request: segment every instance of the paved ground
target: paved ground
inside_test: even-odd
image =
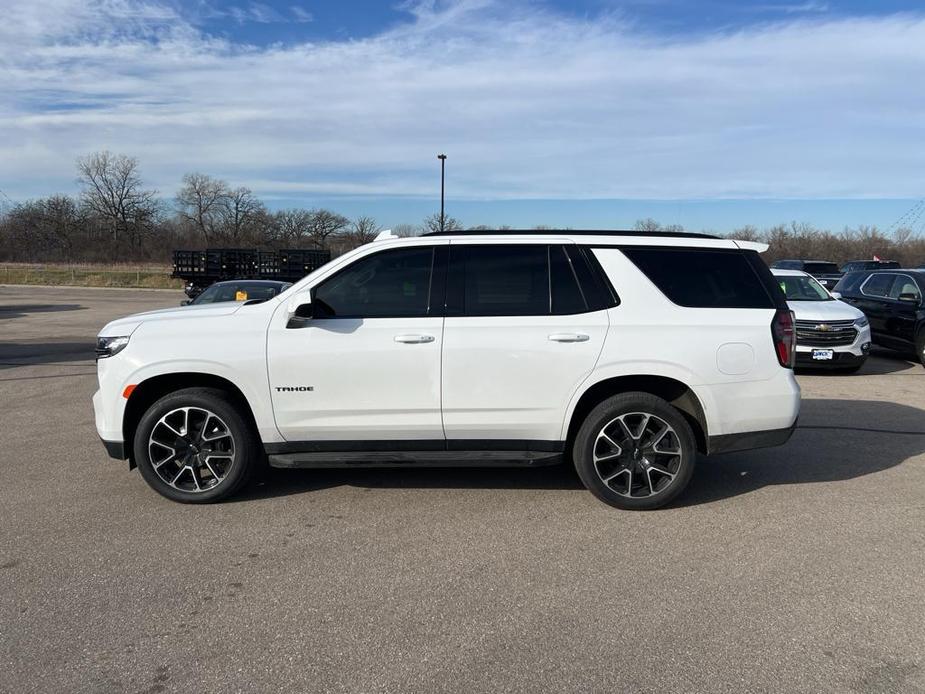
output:
[[[9,692],[312,691],[911,692],[925,692],[925,369],[895,355],[877,355],[858,376],[800,376],[805,398],[800,428],[786,447],[702,460],[690,489],[675,507],[652,513],[617,512],[592,499],[568,469],[512,471],[298,471],[278,473],[246,496],[229,503],[199,508],[174,504],[149,491],[136,471],[106,458],[93,427],[90,397],[95,387],[91,338],[106,320],[130,312],[179,304],[180,293],[0,286],[0,690]]]

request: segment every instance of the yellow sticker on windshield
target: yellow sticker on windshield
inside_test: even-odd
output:
[[[236,293],[236,301],[246,301],[247,299],[247,292],[243,290],[237,290]]]

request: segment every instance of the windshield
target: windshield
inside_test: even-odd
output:
[[[823,287],[814,279],[808,276],[778,276],[776,278],[788,301],[825,301],[833,299]]]
[[[214,284],[202,292],[191,304],[198,305],[212,303],[238,301],[265,300],[275,296],[282,290],[290,285],[243,282],[231,282]]]

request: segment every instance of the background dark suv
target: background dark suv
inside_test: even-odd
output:
[[[857,260],[855,261],[849,261],[842,265],[841,270],[842,273],[865,271],[884,270],[899,269],[901,266],[898,261],[886,260]]]
[[[925,365],[925,307],[922,300],[925,295],[925,270],[920,269],[908,270],[850,272],[844,275],[833,290],[840,294],[842,299],[864,312],[870,323],[873,343],[901,351],[915,350],[919,360]]]

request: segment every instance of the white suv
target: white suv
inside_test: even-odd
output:
[[[656,509],[679,494],[692,476],[696,456],[780,444],[789,439],[799,411],[800,391],[793,375],[794,325],[783,294],[758,254],[766,245],[691,234],[644,234],[628,232],[479,232],[378,240],[333,260],[278,296],[263,301],[192,306],[135,315],[108,323],[97,338],[99,389],[94,398],[97,430],[111,456],[130,461],[158,493],[181,502],[210,502],[232,494],[264,463],[283,468],[543,465],[571,458],[584,484],[600,499],[619,508]]]

